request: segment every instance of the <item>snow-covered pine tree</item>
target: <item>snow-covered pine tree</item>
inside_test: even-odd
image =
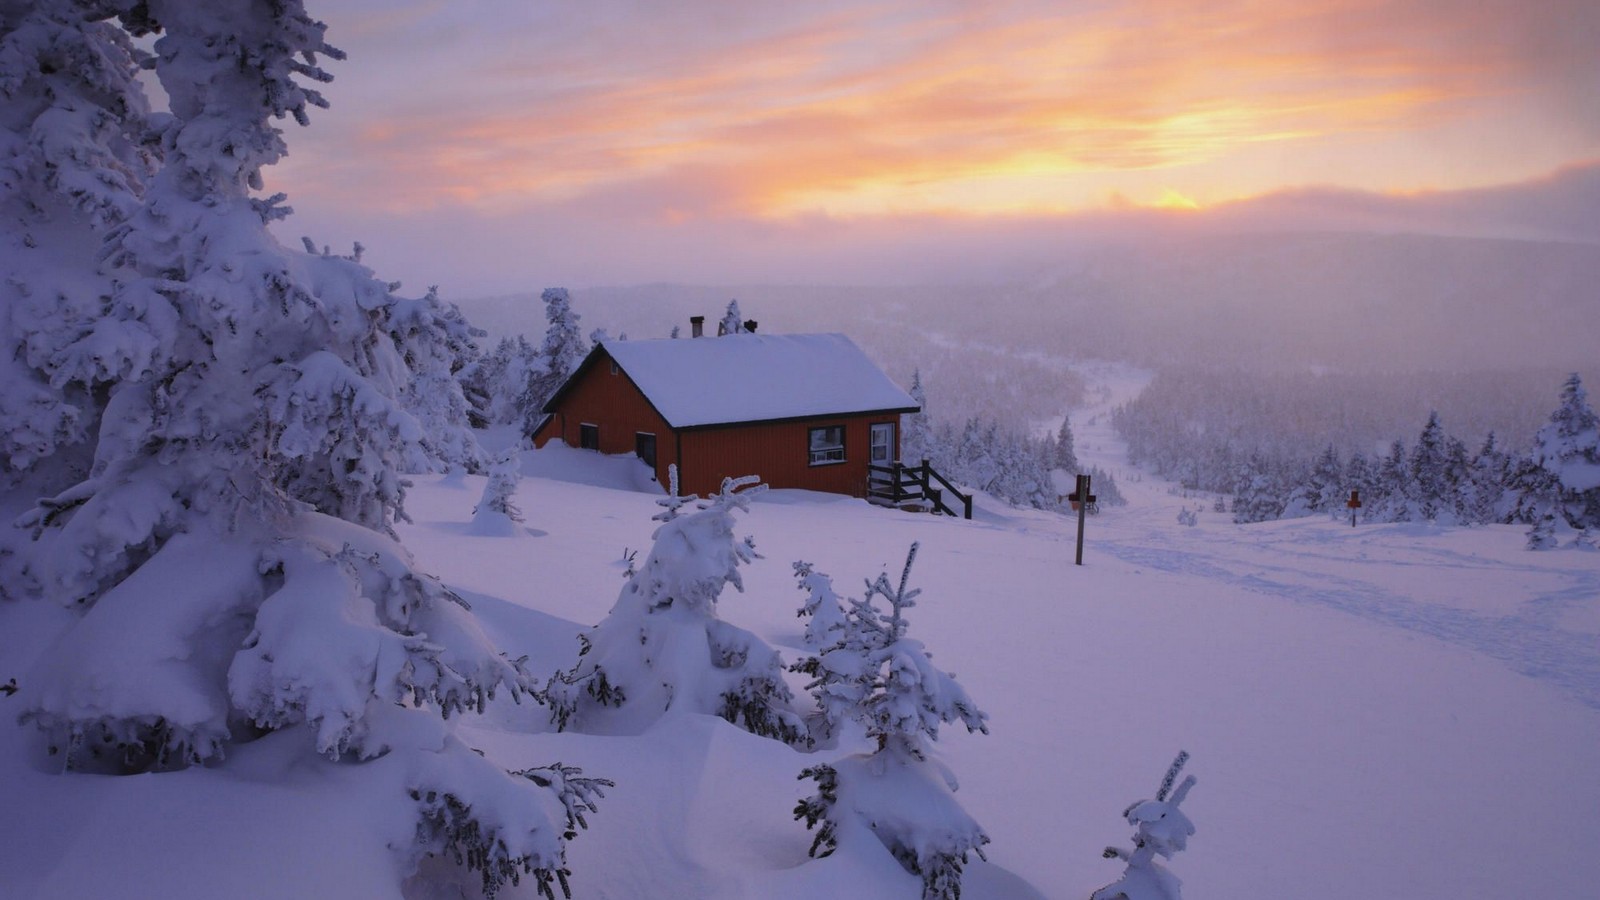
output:
[[[1176,853],[1185,849],[1187,840],[1195,831],[1191,822],[1179,807],[1197,780],[1190,775],[1174,788],[1177,777],[1188,758],[1187,752],[1180,752],[1166,774],[1154,800],[1135,801],[1124,812],[1124,817],[1136,830],[1133,838],[1134,850],[1108,846],[1103,853],[1104,858],[1124,860],[1128,864],[1119,880],[1092,893],[1089,900],[1181,900],[1180,881],[1154,860],[1157,855],[1169,859]]]
[[[1467,483],[1461,488],[1462,506],[1467,510],[1468,520],[1476,524],[1501,521],[1501,501],[1509,476],[1507,455],[1499,448],[1496,434],[1491,430],[1486,436],[1484,442],[1469,464]]]
[[[1451,491],[1448,481],[1447,437],[1442,428],[1436,411],[1432,411],[1411,452],[1408,464],[1409,481],[1417,518],[1422,521],[1454,520],[1450,500]]]
[[[737,334],[745,331],[744,321],[736,299],[730,301],[723,317],[718,326],[718,336]]]
[[[522,389],[516,400],[517,414],[525,436],[530,437],[542,419],[544,405],[577,368],[589,351],[589,345],[584,339],[578,324],[581,317],[572,310],[569,292],[564,288],[555,287],[545,289],[541,296],[548,325],[539,353],[539,366],[527,368]]]
[[[716,714],[753,733],[804,746],[809,741],[803,718],[794,710],[779,654],[755,635],[718,618],[716,603],[726,585],[743,592],[739,567],[757,558],[752,540],[734,536],[734,511],[748,511],[750,497],[762,487],[740,492],[759,480],[751,476],[725,480],[721,492],[691,514],[678,514],[676,503],[654,518],[660,521],[648,559],[625,585],[607,617],[581,637],[576,665],[552,677],[544,691],[555,726],[564,730],[637,733],[668,713]]]
[[[1064,470],[1070,474],[1078,474],[1080,465],[1075,453],[1075,441],[1073,432],[1070,425],[1070,416],[1064,416],[1062,423],[1056,435],[1055,446],[1055,456],[1051,463],[1052,467]]]
[[[1374,486],[1376,482],[1372,461],[1366,453],[1354,452],[1346,463],[1340,493],[1347,499],[1352,491],[1357,492],[1363,505],[1359,511],[1363,519],[1369,519],[1377,497]]]
[[[517,405],[530,379],[546,370],[538,349],[520,335],[503,338],[492,352],[480,358],[461,374],[463,389],[478,417],[484,425],[520,424],[525,416]]]
[[[913,543],[898,585],[891,584],[886,573],[868,583],[864,599],[850,599],[843,628],[836,630],[834,643],[801,667],[815,678],[808,687],[834,734],[848,721],[861,727],[877,749],[804,770],[799,777],[816,781],[818,792],[798,803],[794,816],[817,830],[810,855],[827,856],[843,844],[858,848],[875,839],[909,871],[923,879],[923,900],[957,900],[963,866],[972,851],[981,856],[989,837],[953,796],[957,785],[952,773],[934,758],[931,745],[943,723],[961,723],[970,731],[987,732],[986,719],[952,675],[937,669],[921,642],[908,637],[906,614],[921,591],[907,586],[918,547]],[[878,609],[874,599],[881,599],[889,608]]]
[[[1314,514],[1338,514],[1344,511],[1343,497],[1341,491],[1345,473],[1337,452],[1330,442],[1313,465],[1310,479],[1307,484],[1306,501],[1309,511]]]
[[[1266,462],[1258,453],[1252,453],[1240,468],[1237,478],[1237,488],[1232,506],[1234,523],[1245,524],[1276,520],[1282,512],[1284,501],[1278,485],[1273,478]]]
[[[1127,505],[1127,500],[1121,493],[1115,478],[1112,473],[1097,466],[1089,466],[1086,473],[1091,477],[1091,490],[1097,499],[1096,503],[1099,508],[1119,507]]]
[[[514,446],[498,455],[489,469],[484,491],[474,510],[472,529],[475,534],[493,536],[503,536],[516,533],[516,525],[524,519],[513,498],[520,483],[520,447]]]
[[[96,268],[96,259],[106,234],[138,209],[160,151],[142,140],[150,110],[136,76],[142,56],[124,31],[64,0],[0,3],[0,204],[0,486],[14,486],[30,471],[35,475],[28,487],[53,494],[87,474],[102,400],[100,372],[80,372],[60,353],[101,315],[113,282]]]
[[[470,325],[455,304],[440,299],[437,286],[431,286],[421,299],[395,298],[388,321],[389,331],[411,376],[402,389],[401,401],[423,427],[423,459],[410,461],[407,472],[484,471],[488,457],[477,442],[471,428],[469,405],[458,374],[479,355],[475,339],[486,333]],[[351,259],[359,262],[359,253]]]
[[[1573,373],[1563,385],[1560,404],[1536,436],[1529,457],[1532,463],[1549,473],[1558,486],[1560,509],[1569,527],[1579,530],[1600,528],[1600,421],[1588,402],[1587,393],[1578,374]]]
[[[1384,522],[1411,522],[1417,519],[1417,505],[1412,497],[1413,489],[1407,457],[1402,441],[1396,440],[1391,445],[1389,452],[1379,463],[1374,480],[1372,506],[1366,517],[1367,521]]]
[[[917,412],[901,416],[901,459],[908,464],[919,465],[923,459],[933,459],[935,442],[925,390],[918,370],[914,370],[912,383],[908,393],[919,408]]]
[[[423,855],[452,848],[482,873],[486,890],[527,871],[546,889],[565,874],[564,841],[572,827],[559,814],[582,780],[525,778],[501,771],[446,729],[442,716],[480,708],[499,692],[518,697],[534,687],[524,668],[491,647],[463,601],[435,580],[415,571],[390,526],[403,512],[402,464],[426,453],[427,434],[403,403],[408,361],[445,339],[417,332],[391,288],[354,260],[287,250],[266,229],[289,213],[280,196],[256,198],[262,171],[286,152],[274,117],[307,122],[307,107],[327,104],[298,80],[327,81],[318,57],[340,58],[298,0],[221,4],[104,1],[49,4],[56,31],[117,27],[135,36],[156,33],[154,66],[172,113],[149,117],[165,161],[107,235],[101,257],[113,287],[108,303],[53,354],[56,383],[93,385],[104,398],[91,469],[82,480],[41,501],[22,521],[31,538],[15,588],[74,609],[79,617],[41,658],[17,700],[67,769],[127,773],[223,762],[229,747],[272,731],[300,730],[323,757],[355,763],[383,754],[386,765],[361,770],[377,790],[409,791],[416,800],[418,844],[396,848],[400,868],[413,870]],[[81,257],[58,257],[62,281],[95,291],[101,283]],[[65,138],[79,125],[65,122],[50,133]]]

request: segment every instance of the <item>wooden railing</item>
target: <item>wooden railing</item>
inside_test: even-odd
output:
[[[925,459],[918,465],[908,465],[898,462],[888,465],[868,464],[868,497],[897,506],[924,503],[933,511],[952,516],[960,515],[969,521],[972,516],[972,496],[960,491]],[[960,501],[961,512],[957,513],[952,503],[946,501],[947,495]]]

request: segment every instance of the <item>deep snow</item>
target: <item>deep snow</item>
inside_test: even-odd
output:
[[[1600,891],[1600,776],[1600,553],[1526,551],[1521,527],[1359,526],[1317,518],[1237,527],[1198,499],[1125,469],[1102,412],[1140,384],[1140,373],[1101,366],[1097,408],[1072,411],[1080,459],[1113,469],[1130,504],[1090,518],[1084,567],[1072,565],[1075,520],[986,503],[972,522],[883,510],[857,500],[795,491],[766,492],[738,522],[764,557],[743,568],[746,592],[723,594],[718,615],[761,636],[792,658],[804,644],[791,561],[804,558],[851,595],[882,570],[895,575],[912,541],[922,544],[911,583],[923,591],[910,628],[990,716],[988,736],[945,729],[937,748],[962,785],[956,796],[992,837],[988,863],[969,867],[965,898],[1084,897],[1122,871],[1099,850],[1128,843],[1123,808],[1154,793],[1173,754],[1186,748],[1198,783],[1183,805],[1198,831],[1170,865],[1190,898],[1450,900],[1512,896],[1581,897]],[[9,715],[0,729],[5,814],[0,817],[0,879],[5,897],[394,897],[388,846],[405,817],[381,770],[318,761],[289,734],[258,741],[216,768],[137,777],[59,776]],[[502,704],[456,725],[463,739],[509,769],[560,761],[617,783],[569,849],[575,898],[916,897],[918,884],[883,854],[842,852],[822,862],[806,859],[811,837],[791,816],[804,767],[864,749],[856,745],[809,755],[703,716],[669,716],[639,736],[552,733],[543,708]],[[469,525],[485,479],[455,476],[418,477],[401,536],[420,564],[468,598],[490,638],[543,673],[572,665],[578,632],[602,619],[617,594],[627,552],[647,553],[657,508],[636,463],[553,446],[527,455],[516,501],[526,519],[507,536],[475,535]],[[67,615],[35,603],[0,604],[0,682],[15,675],[26,692],[30,667]],[[1200,505],[1198,526],[1178,525],[1177,510]],[[0,711],[21,708],[21,696],[0,699]]]

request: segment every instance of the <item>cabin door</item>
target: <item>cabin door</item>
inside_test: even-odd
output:
[[[873,465],[889,466],[894,462],[895,435],[896,425],[891,422],[871,424],[870,461]]]
[[[870,441],[869,462],[872,467],[890,467],[895,461],[896,435],[896,424],[891,422],[871,424],[870,429]],[[894,477],[892,473],[869,467],[869,489],[874,491],[879,490],[892,490]]]

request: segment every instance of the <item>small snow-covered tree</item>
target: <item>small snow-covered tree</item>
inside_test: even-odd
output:
[[[472,527],[475,534],[501,536],[515,533],[515,525],[523,521],[522,513],[515,503],[514,496],[520,482],[520,447],[512,447],[498,456],[490,467],[484,491],[474,511]]]
[[[1071,474],[1078,474],[1080,465],[1075,453],[1074,435],[1070,423],[1070,417],[1064,416],[1062,423],[1057,433],[1054,446],[1055,454],[1051,464],[1053,468],[1061,469]]]
[[[1187,752],[1180,752],[1166,774],[1154,800],[1135,801],[1124,812],[1124,817],[1135,829],[1132,851],[1108,846],[1103,853],[1104,858],[1125,860],[1128,865],[1119,880],[1092,893],[1089,900],[1181,900],[1180,881],[1154,860],[1157,855],[1169,859],[1176,853],[1185,849],[1187,840],[1195,831],[1191,822],[1179,807],[1197,780],[1191,775],[1174,789],[1174,784],[1188,758]]]
[[[297,730],[326,759],[357,763],[383,755],[387,764],[357,773],[389,788],[397,771],[416,800],[418,844],[394,849],[407,868],[445,839],[473,869],[525,870],[560,879],[568,825],[544,814],[555,787],[506,774],[452,735],[441,719],[535,687],[525,668],[493,647],[460,597],[416,569],[392,532],[403,511],[407,462],[428,457],[430,436],[405,401],[413,369],[448,358],[451,339],[430,301],[404,301],[355,259],[284,249],[266,227],[289,214],[281,195],[259,199],[263,170],[286,153],[276,118],[307,122],[307,108],[327,105],[310,83],[329,80],[318,59],[341,57],[298,0],[267,3],[107,2],[52,3],[53,27],[114,28],[136,36],[158,33],[153,64],[172,112],[149,117],[164,160],[143,191],[107,228],[99,256],[107,282],[80,256],[53,258],[62,280],[109,293],[51,355],[59,384],[93,385],[100,408],[92,468],[20,519],[31,540],[8,587],[72,608],[77,617],[28,677],[21,710],[68,769],[122,774],[219,762],[233,746],[272,732]],[[65,139],[76,125],[63,124],[50,132]],[[437,804],[456,810],[443,822]]]
[[[907,636],[906,614],[921,591],[907,586],[918,545],[912,545],[898,585],[891,584],[886,573],[868,582],[864,599],[852,599],[832,644],[797,668],[814,678],[808,687],[834,734],[847,721],[861,727],[877,749],[804,770],[800,778],[815,780],[818,792],[798,803],[794,816],[816,831],[810,855],[828,856],[842,843],[856,845],[874,838],[910,872],[922,878],[924,900],[954,900],[959,897],[962,869],[971,851],[981,856],[989,837],[953,796],[957,786],[953,774],[933,757],[931,745],[943,723],[961,723],[970,731],[987,732],[986,719],[952,675],[936,668],[922,643]],[[874,605],[881,598],[887,610]]]
[[[718,326],[718,336],[737,334],[746,332],[745,323],[736,300],[730,300],[724,316]]]
[[[627,582],[606,618],[581,637],[576,666],[553,676],[544,692],[557,728],[611,733],[640,731],[667,713],[716,714],[749,731],[800,746],[808,742],[805,723],[794,707],[778,653],[753,634],[718,618],[716,603],[726,585],[744,590],[739,568],[757,557],[752,540],[734,536],[734,511],[747,511],[756,478],[725,479],[721,492],[690,514],[680,514],[675,502],[654,518],[660,521],[648,559]]]

